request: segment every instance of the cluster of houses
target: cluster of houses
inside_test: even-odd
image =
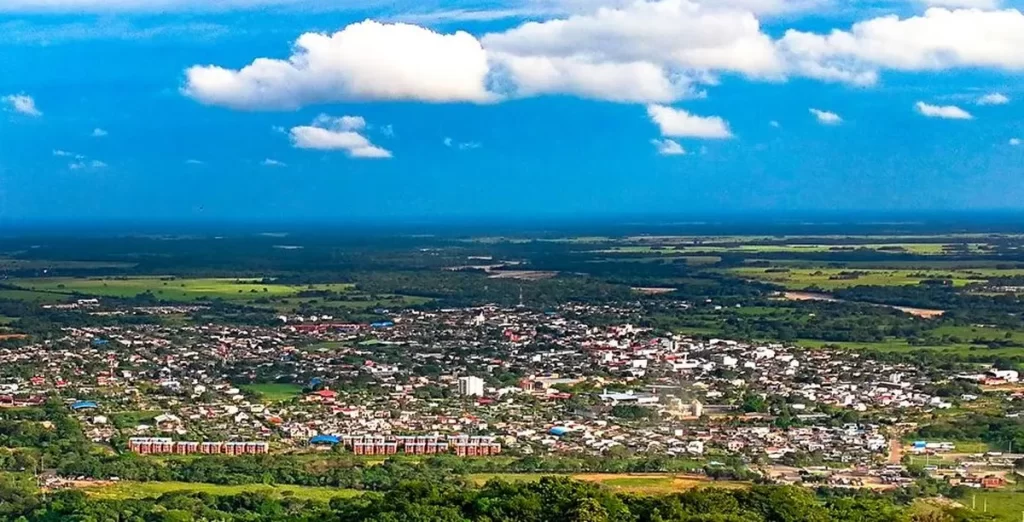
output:
[[[269,442],[212,442],[176,441],[167,437],[133,437],[128,440],[128,449],[133,452],[144,455],[149,454],[176,454],[180,455],[199,454],[224,455],[246,455],[269,454]]]
[[[57,336],[33,344],[0,348],[0,405],[37,404],[53,395],[65,399],[94,441],[130,436],[129,450],[139,453],[248,454],[342,446],[351,453],[370,455],[453,453],[460,456],[523,455],[599,455],[614,451],[694,458],[727,455],[768,464],[810,460],[857,466],[881,466],[890,452],[890,436],[879,420],[893,421],[975,400],[977,395],[938,396],[934,384],[956,380],[1017,382],[1016,372],[995,370],[953,375],[925,365],[884,362],[850,351],[802,349],[777,343],[754,343],[673,335],[628,323],[642,311],[631,302],[618,306],[569,304],[545,311],[491,306],[430,311],[405,310],[373,324],[342,324],[321,316],[314,322],[289,316],[275,326],[209,325],[160,326],[155,324],[66,328]],[[287,393],[269,396],[248,383],[274,383]],[[623,317],[612,326],[589,324],[590,317]]]

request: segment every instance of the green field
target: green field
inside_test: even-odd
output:
[[[37,292],[28,290],[5,288],[0,288],[0,299],[5,300],[10,300],[21,301],[39,304],[57,304],[69,301],[69,296],[65,295],[45,292]]]
[[[1000,328],[994,328],[974,326],[941,326],[931,331],[930,335],[955,337],[965,342],[972,343],[976,341],[987,341],[991,342],[1010,341],[1018,343],[1024,343],[1024,331],[1019,331]]]
[[[280,402],[289,400],[297,397],[302,394],[302,386],[294,384],[276,383],[266,383],[264,384],[251,384],[238,386],[241,389],[257,393],[261,395],[264,401],[269,402]]]
[[[115,500],[151,498],[174,492],[193,491],[222,496],[256,492],[277,496],[293,496],[297,498],[326,501],[336,497],[349,497],[360,495],[360,491],[337,488],[282,485],[273,486],[260,484],[242,485],[220,485],[196,483],[170,482],[130,482],[126,481],[107,485],[91,486],[82,489],[91,497],[101,499],[111,499]]]
[[[756,244],[716,243],[704,241],[700,244],[637,245],[618,246],[596,251],[600,253],[641,254],[655,254],[668,255],[686,253],[831,253],[849,252],[859,250],[870,250],[882,253],[926,255],[942,255],[947,252],[962,251],[976,253],[981,252],[982,243],[971,243],[954,245],[942,243],[874,243],[852,244]]]
[[[103,297],[123,298],[132,297],[142,293],[150,292],[159,299],[171,301],[190,301],[215,298],[244,301],[257,299],[261,297],[284,297],[293,296],[306,289],[342,292],[350,290],[353,285],[345,284],[328,284],[305,286],[294,286],[278,284],[265,284],[256,279],[210,278],[136,277],[124,278],[48,278],[16,280],[13,284],[25,290],[55,294],[78,294]]]
[[[494,473],[490,474],[472,474],[469,479],[480,486],[491,480],[499,480],[510,482],[537,481],[546,476],[564,476],[577,480],[596,483],[616,491],[651,495],[675,493],[701,487],[721,487],[726,488],[749,487],[748,483],[733,481],[713,481],[706,478],[694,475],[681,475],[658,473],[640,474],[587,473],[571,474],[543,473]]]
[[[999,491],[984,491],[970,492],[963,498],[957,500],[967,508],[979,512],[987,513],[996,517],[998,521],[1016,522],[1024,518],[1024,491],[1009,489]]]
[[[1024,271],[1018,270],[995,271],[991,270],[964,271],[942,270],[907,270],[828,268],[790,268],[786,269],[742,267],[729,270],[740,277],[778,284],[790,290],[799,290],[814,287],[824,290],[832,290],[857,286],[897,286],[916,285],[926,280],[951,280],[954,286],[965,286],[973,282],[983,282],[992,275],[987,272],[998,272],[1004,275],[1021,275]]]

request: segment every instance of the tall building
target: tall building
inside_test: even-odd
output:
[[[484,396],[484,381],[477,377],[461,377],[459,380],[459,393],[464,396]]]

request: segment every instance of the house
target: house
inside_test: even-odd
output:
[[[990,475],[981,479],[981,486],[985,489],[999,489],[1004,487],[1006,483],[1004,479],[1000,477],[992,475]]]

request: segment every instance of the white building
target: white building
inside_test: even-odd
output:
[[[484,381],[477,377],[461,377],[459,380],[459,393],[464,396],[484,396]]]

